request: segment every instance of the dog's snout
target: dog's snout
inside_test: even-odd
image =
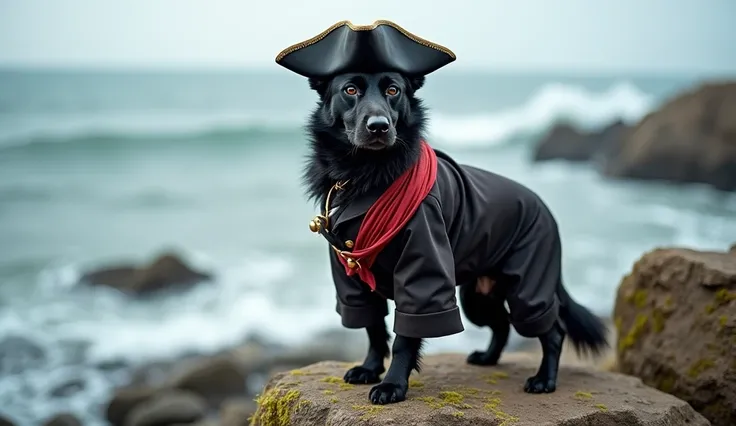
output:
[[[388,132],[390,125],[388,118],[384,116],[370,116],[367,121],[366,126],[367,130],[372,133],[376,133],[379,132],[384,133]]]

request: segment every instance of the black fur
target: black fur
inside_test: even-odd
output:
[[[309,84],[320,96],[317,106],[312,112],[307,127],[311,148],[303,178],[309,198],[321,204],[329,189],[335,182],[350,179],[351,183],[340,195],[348,200],[377,187],[386,187],[414,163],[420,152],[420,140],[425,136],[426,112],[421,101],[413,95],[424,83],[424,78],[408,79],[396,73],[352,74],[340,75],[329,81],[319,81],[310,79]],[[351,142],[346,131],[346,123],[355,127],[355,110],[366,100],[396,114],[393,123],[396,141],[391,147],[377,151],[361,149]],[[378,84],[384,78],[388,78],[400,85],[402,90],[398,97],[392,101],[381,98],[374,93],[367,99],[344,99],[343,86],[350,82],[364,86],[372,82],[372,89],[379,89]]]
[[[468,363],[478,365],[496,365],[507,343],[510,332],[510,321],[509,314],[504,304],[503,295],[499,292],[495,292],[489,295],[484,295],[477,292],[474,285],[470,284],[460,287],[460,302],[466,317],[472,323],[481,327],[489,327],[492,332],[492,339],[486,351],[477,351],[470,354],[467,359]]]
[[[570,337],[578,355],[599,355],[608,344],[606,335],[607,331],[605,324],[587,309],[572,299],[561,283],[557,289],[557,295],[560,301],[560,318],[547,333],[538,337],[542,347],[542,360],[536,375],[527,379],[523,389],[528,393],[549,393],[555,391],[562,347],[566,334]],[[460,302],[464,312],[469,321],[478,326],[491,328],[492,340],[486,350],[473,352],[467,357],[467,363],[484,366],[497,364],[507,342],[510,329],[510,318],[504,304],[504,285],[496,285],[490,296],[477,293],[473,284],[467,284],[460,289]]]
[[[560,311],[560,316],[566,327],[566,330],[575,348],[578,355],[586,355],[599,356],[605,348],[609,346],[607,339],[607,327],[600,318],[592,314],[588,309],[581,305],[571,298],[564,287],[560,285],[557,291],[558,296],[562,303],[562,307]]]
[[[389,355],[389,349],[388,345],[389,335],[385,323],[366,328],[369,340],[369,351],[362,365],[354,367],[347,371],[344,377],[345,382],[353,384],[367,384],[380,382],[380,375],[385,372],[384,361]]]
[[[350,184],[338,195],[341,205],[373,189],[384,189],[416,161],[420,151],[420,141],[425,137],[426,111],[415,93],[424,83],[424,77],[411,79],[396,73],[344,74],[329,80],[309,80],[309,86],[319,94],[318,106],[312,111],[307,127],[311,149],[303,175],[307,196],[316,203],[322,204],[329,189],[336,181],[350,180]],[[379,376],[385,372],[384,361],[389,355],[388,343],[389,337],[385,324],[381,323],[367,329],[370,347],[363,364],[347,371],[343,379],[349,383],[375,384],[368,395],[373,404],[386,404],[405,400],[408,392],[408,380],[412,370],[420,371],[422,340],[398,335],[393,343],[391,364],[382,381]],[[560,284],[558,294],[561,302],[560,321],[547,333],[539,338],[544,353],[538,373],[526,381],[524,388],[527,393],[555,392],[560,354],[566,331],[579,351],[588,350],[597,354],[606,343],[604,325],[584,307],[574,302]],[[475,282],[461,287],[461,304],[467,318],[477,326],[489,326],[494,334],[487,350],[474,352],[468,357],[468,363],[479,365],[496,365],[508,341],[510,324],[501,289],[489,296],[475,292]],[[385,125],[378,130],[369,126],[378,119]],[[388,88],[393,85],[399,92]]]

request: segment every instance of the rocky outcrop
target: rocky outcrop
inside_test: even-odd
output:
[[[685,249],[658,249],[644,255],[623,280],[618,291],[614,312],[614,318],[618,331],[618,368],[621,372],[640,377],[644,383],[676,396],[688,402],[716,426],[731,426],[736,424],[736,252],[701,252]]]
[[[688,183],[705,183],[724,190],[736,190],[736,82],[706,84],[678,96],[666,103],[658,110],[648,115],[622,140],[617,153],[608,158],[603,171],[606,176]]]
[[[582,132],[572,125],[565,123],[558,124],[539,140],[533,155],[533,161],[539,162],[558,159],[576,162],[593,161],[600,162],[618,150],[618,146],[629,127],[619,120],[598,131]]]
[[[162,290],[177,287],[188,287],[194,284],[213,279],[210,274],[192,270],[184,261],[174,254],[166,253],[155,259],[151,264],[141,267],[133,265],[122,265],[105,267],[85,273],[81,278],[80,281],[89,285],[102,286],[108,286],[127,294],[140,296],[150,294]]]
[[[287,348],[267,343],[258,338],[250,339],[241,345],[214,355],[190,356],[180,360],[148,366],[142,366],[134,376],[134,382],[116,391],[106,407],[106,419],[113,426],[137,426],[150,423],[163,424],[185,423],[178,415],[181,410],[190,423],[198,419],[197,425],[245,426],[255,410],[254,398],[272,374],[296,368],[326,359],[348,360],[363,357],[367,344],[364,333],[339,330],[319,334],[313,339],[313,343]],[[204,419],[202,412],[209,414]]]
[[[677,425],[704,426],[710,423],[693,410],[686,402],[642,384],[639,379],[619,374],[568,366],[562,366],[557,392],[545,395],[531,395],[523,393],[522,386],[525,379],[536,372],[538,360],[514,354],[505,354],[501,365],[491,368],[466,365],[464,354],[426,356],[422,374],[413,375],[407,401],[383,406],[370,405],[367,395],[371,385],[359,386],[344,384],[342,374],[354,364],[322,362],[297,370],[278,374],[271,380],[258,400],[259,406],[251,424],[260,426],[319,425],[347,426],[360,425],[490,425],[515,425],[519,426],[558,425],[572,426],[579,425]]]
[[[46,421],[43,426],[83,426],[82,422],[72,414],[63,413],[54,416]]]
[[[185,390],[196,394],[207,400],[210,405],[218,405],[232,395],[244,395],[247,391],[247,372],[239,366],[236,359],[231,356],[223,355],[200,359],[188,366],[183,371],[172,378],[168,386],[174,389]]]
[[[205,417],[207,413],[207,404],[205,400],[199,396],[191,392],[179,391],[168,391],[159,393],[135,407],[126,418],[124,426],[156,426],[192,423]]]
[[[19,336],[9,335],[0,340],[0,376],[8,374],[15,374],[23,371],[37,368],[45,363],[46,356],[42,348],[24,337]]]

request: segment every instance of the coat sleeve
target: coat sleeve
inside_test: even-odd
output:
[[[419,338],[441,337],[464,331],[459,308],[456,302],[455,266],[452,248],[447,234],[440,204],[433,195],[429,195],[406,226],[402,235],[402,249],[394,273],[394,296],[396,307],[395,314],[394,331],[397,335]]]
[[[355,276],[349,276],[345,273],[344,266],[340,263],[334,250],[330,247],[330,260],[332,277],[335,285],[337,298],[336,311],[341,317],[342,325],[347,328],[355,329],[383,323],[385,318],[388,314],[387,301],[376,293],[371,291],[369,287],[363,283]]]

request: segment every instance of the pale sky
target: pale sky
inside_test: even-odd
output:
[[[453,68],[626,71],[689,71],[736,74],[736,0],[340,0],[46,0],[0,0],[0,65],[31,66],[215,67],[274,66],[275,54],[289,45],[313,36],[339,20],[348,19],[357,24],[366,24],[378,19],[390,19],[416,34],[451,48],[459,57]]]

